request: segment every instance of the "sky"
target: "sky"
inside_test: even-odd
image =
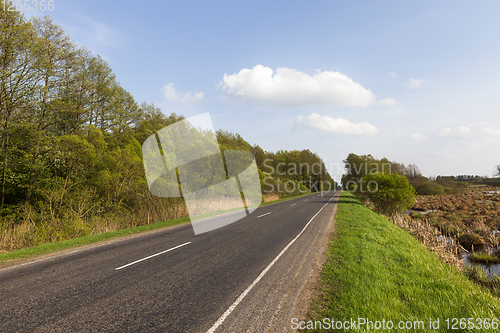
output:
[[[138,102],[155,103],[166,115],[174,112],[188,117],[209,111],[215,128],[239,134],[252,145],[258,144],[266,151],[311,149],[325,161],[335,179],[339,180],[343,169],[342,161],[349,153],[368,154],[400,163],[417,165],[425,176],[471,174],[491,177],[500,161],[500,24],[498,18],[500,2],[496,1],[240,1],[176,1],[54,0],[54,10],[50,12],[24,12],[28,17],[49,14],[74,41],[104,58],[113,70],[122,87],[129,91]]]

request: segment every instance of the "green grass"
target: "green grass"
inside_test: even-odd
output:
[[[184,218],[176,219],[158,222],[133,228],[111,231],[99,234],[91,235],[53,243],[48,243],[31,247],[0,254],[0,264],[17,259],[28,258],[82,246],[118,238],[140,233],[191,222],[189,217]],[[319,193],[308,193],[293,197],[286,198],[260,204],[263,206],[304,196]],[[203,218],[212,216],[219,215],[238,210],[241,208],[236,208],[224,211],[218,211],[202,215]]]
[[[469,259],[474,262],[491,263],[498,263],[500,262],[500,258],[496,255],[490,255],[489,253],[483,252],[474,252],[469,255]]]
[[[442,262],[408,233],[361,204],[356,198],[346,192],[342,192],[336,216],[336,232],[329,244],[326,262],[322,269],[320,292],[312,304],[311,316],[310,320],[322,320],[328,318],[342,321],[361,318],[367,318],[373,321],[391,320],[395,326],[401,321],[424,321],[425,329],[415,330],[408,330],[408,332],[494,332],[499,330],[464,329],[452,330],[446,328],[446,319],[450,317],[450,327],[452,318],[500,318],[500,310],[499,299],[495,297],[486,289],[474,283],[463,274]],[[440,319],[440,330],[429,330],[429,319],[436,320]],[[306,332],[332,332],[333,330],[310,329]],[[381,329],[375,331],[380,332],[405,331]],[[371,330],[359,329],[352,332],[368,332]],[[341,330],[346,333],[351,330]]]

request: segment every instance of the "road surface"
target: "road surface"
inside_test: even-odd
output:
[[[191,226],[187,224],[46,257],[28,263],[0,269],[0,332],[88,332],[92,331],[123,332],[290,332],[290,321],[298,306],[307,307],[299,302],[301,293],[309,278],[331,226],[337,197],[332,190],[323,194],[315,194],[261,207],[250,215],[225,227],[195,236]]]

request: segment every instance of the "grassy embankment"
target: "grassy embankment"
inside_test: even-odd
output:
[[[346,192],[342,192],[336,218],[336,234],[329,244],[327,259],[322,271],[320,293],[312,303],[311,320],[322,320],[326,318],[345,321],[350,319],[367,318],[372,321],[392,321],[395,327],[401,321],[423,321],[426,329],[408,330],[414,332],[444,332],[453,330],[447,329],[446,319],[449,318],[450,328],[453,323],[452,318],[474,318],[474,324],[478,324],[477,318],[500,318],[500,301],[485,289],[472,282],[463,274],[442,262],[417,240],[405,231],[363,205],[354,197]],[[455,332],[495,332],[499,329],[461,329],[459,323]],[[429,319],[436,320],[439,318],[441,327],[437,330],[429,330]],[[324,332],[333,330],[312,329],[307,332]],[[354,332],[370,331],[358,329]],[[397,331],[380,329],[376,331]],[[344,332],[350,330],[338,330]]]
[[[0,264],[4,263],[11,260],[23,258],[29,258],[77,247],[105,241],[131,235],[178,225],[191,222],[189,217],[185,217],[183,218],[168,220],[141,226],[89,235],[72,239],[56,242],[43,244],[12,251],[5,253],[0,253]],[[307,193],[302,195],[280,199],[268,202],[263,202],[261,206],[272,204],[316,193]],[[218,211],[206,214],[206,217],[223,214],[237,210],[239,210],[239,208],[222,211]]]

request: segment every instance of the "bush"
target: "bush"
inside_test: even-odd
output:
[[[419,219],[423,219],[425,216],[425,214],[420,213],[416,212],[412,212],[409,214],[412,218]]]
[[[369,174],[363,178],[368,190],[365,194],[370,200],[378,211],[389,215],[409,209],[414,205],[415,199],[415,190],[406,177],[398,174]]]
[[[440,195],[445,193],[445,192],[444,188],[440,185],[434,182],[427,181],[427,182],[421,184],[415,187],[416,191],[419,195]]]
[[[461,245],[462,245],[467,249],[471,249],[472,245],[476,246],[480,246],[485,244],[485,242],[481,236],[471,232],[467,232],[460,234],[458,238]]]

